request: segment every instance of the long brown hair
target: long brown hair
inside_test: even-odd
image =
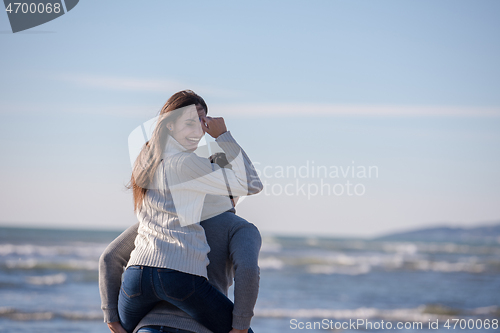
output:
[[[180,112],[170,112],[177,109],[195,104],[199,104],[204,108],[206,115],[208,112],[208,108],[202,97],[190,90],[183,90],[172,95],[163,106],[160,111],[158,121],[150,140],[144,144],[139,155],[134,164],[130,182],[127,187],[133,191],[134,207],[136,213],[141,207],[146,193],[153,179],[156,169],[161,161],[169,131],[166,124],[170,122],[175,122],[181,114]]]

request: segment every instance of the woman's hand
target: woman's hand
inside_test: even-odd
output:
[[[111,332],[116,333],[127,333],[121,325],[120,322],[110,322],[112,323],[108,323],[108,328],[109,328]]]
[[[221,117],[217,117],[215,118],[203,116],[199,118],[201,118],[201,124],[203,131],[207,133],[214,138],[216,138],[227,131],[227,129],[223,118]]]
[[[228,333],[248,333],[248,329],[243,330],[239,330],[234,328]]]

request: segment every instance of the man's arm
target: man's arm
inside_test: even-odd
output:
[[[233,320],[232,325],[234,329],[245,330],[249,328],[251,319],[254,315],[253,311],[258,295],[260,275],[260,270],[258,266],[258,258],[262,240],[259,230],[252,223],[246,223],[232,230],[229,246],[230,254],[235,272],[234,280],[235,284],[234,289],[234,299]]]
[[[104,313],[104,322],[111,323],[119,322],[118,311],[118,300],[123,270],[130,258],[130,254],[135,247],[134,242],[137,235],[137,230],[140,223],[137,223],[130,227],[114,240],[110,243],[101,256],[99,262],[99,287],[101,299],[101,307]]]

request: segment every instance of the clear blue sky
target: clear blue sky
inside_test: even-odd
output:
[[[171,94],[182,89],[193,89],[207,100],[210,115],[223,115],[230,130],[260,169],[274,170],[311,165],[328,167],[377,166],[378,177],[361,179],[354,177],[324,179],[329,185],[351,183],[364,185],[364,195],[323,195],[305,196],[299,191],[293,195],[271,193],[272,186],[297,190],[297,182],[320,185],[321,178],[265,177],[269,193],[246,199],[238,208],[239,214],[256,224],[262,232],[367,236],[443,223],[452,225],[471,226],[500,220],[500,19],[500,1],[254,1],[250,2],[154,1],[132,2],[83,0],[70,12],[57,19],[24,32],[12,34],[6,13],[0,14],[1,63],[0,90],[0,152],[1,156],[0,225],[20,225],[123,229],[135,222],[130,192],[123,190],[130,175],[127,136],[135,127],[154,116]]]

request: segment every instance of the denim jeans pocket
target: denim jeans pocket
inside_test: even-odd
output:
[[[143,266],[131,266],[126,269],[123,275],[122,287],[121,288],[124,294],[129,298],[140,296],[142,293],[141,284],[142,280]]]
[[[186,299],[194,293],[195,289],[195,276],[191,274],[186,273],[175,270],[162,268],[157,270],[162,290],[166,296],[172,299],[182,301]]]

